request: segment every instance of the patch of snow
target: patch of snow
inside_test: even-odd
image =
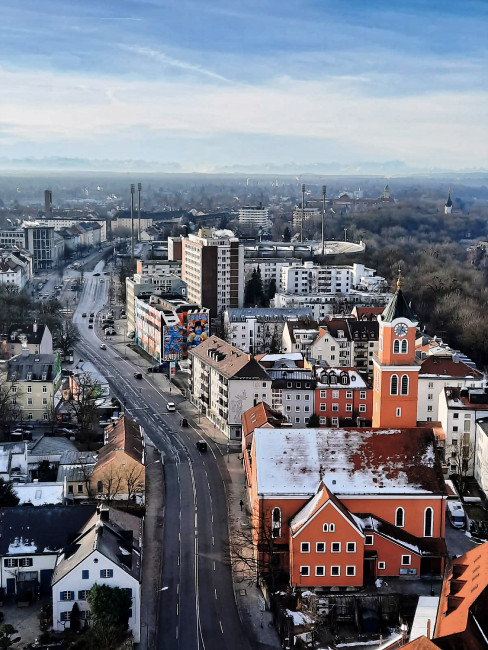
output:
[[[435,461],[435,456],[434,449],[432,444],[429,444],[424,453],[422,457],[422,464],[428,467],[434,467]]]
[[[377,589],[381,588],[383,584],[383,580],[379,578],[377,578],[375,582],[375,585]]]
[[[293,619],[294,626],[304,625],[308,625],[313,623],[313,619],[305,613],[301,612],[293,611],[286,608],[286,614]]]

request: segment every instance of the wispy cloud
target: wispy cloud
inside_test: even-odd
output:
[[[148,58],[167,67],[177,69],[189,73],[195,74],[212,79],[225,82],[230,84],[230,80],[219,74],[205,68],[199,65],[176,59],[160,51],[151,48],[132,45],[122,45],[119,45],[122,49],[137,55]]]

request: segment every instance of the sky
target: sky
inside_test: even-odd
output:
[[[229,165],[342,163],[397,160],[416,168],[469,169],[488,168],[488,0],[145,0],[3,0],[0,33],[0,156],[13,158],[61,156],[116,160],[141,160],[177,163],[187,171],[209,171]]]

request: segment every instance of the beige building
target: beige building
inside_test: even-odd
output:
[[[8,361],[7,368],[6,387],[10,389],[12,403],[16,408],[19,421],[33,421],[46,422],[51,418],[55,394],[61,383],[61,362],[58,354],[31,354],[28,349],[24,348],[21,353]]]

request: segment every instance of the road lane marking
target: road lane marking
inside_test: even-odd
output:
[[[223,634],[223,629],[221,621],[219,621],[220,626],[222,634]]]

